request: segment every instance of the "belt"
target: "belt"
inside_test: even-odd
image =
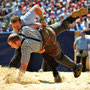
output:
[[[44,38],[42,34],[42,29],[38,28],[38,30],[40,33],[42,37],[42,42],[43,40],[42,44],[43,44],[42,48],[46,48],[44,47],[46,46]]]

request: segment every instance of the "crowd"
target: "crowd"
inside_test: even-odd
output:
[[[65,18],[71,13],[74,11],[75,11],[81,8],[81,7],[85,7],[88,8],[88,4],[87,0],[0,0],[0,32],[9,32],[13,31],[12,26],[10,24],[10,18],[12,15],[16,15],[22,17],[27,11],[31,9],[31,7],[35,5],[35,4],[39,4],[42,8],[44,18],[45,18],[48,25],[49,25],[56,22],[60,21],[64,18]],[[73,31],[80,31],[84,30],[85,31],[90,30],[90,16],[89,12],[86,16],[82,17],[81,17],[75,21],[72,25],[70,25],[68,30]],[[40,18],[38,16],[35,18],[35,22],[40,22]]]

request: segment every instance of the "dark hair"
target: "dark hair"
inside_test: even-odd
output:
[[[21,5],[18,5],[19,10],[21,7]]]
[[[10,22],[12,23],[16,23],[14,22],[20,21],[21,23],[21,20],[19,16],[14,15],[14,16],[11,17]]]
[[[19,40],[20,40],[20,39],[17,33],[14,33],[10,34],[7,41],[10,42],[10,41],[14,43]]]
[[[83,31],[81,31],[80,34],[82,33],[87,34]]]

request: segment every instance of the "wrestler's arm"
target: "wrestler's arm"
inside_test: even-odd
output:
[[[31,49],[30,51],[30,49],[26,42],[24,41],[22,45],[24,47],[21,47],[21,65],[20,65],[18,78],[20,81],[21,78],[24,74],[27,69],[28,63],[29,63],[32,51]]]
[[[33,7],[32,8],[36,14],[37,15],[41,18],[39,19],[43,18],[43,14],[41,9],[39,5],[36,5]],[[46,26],[46,21],[44,19],[42,22],[41,20],[41,25],[44,26]]]
[[[21,80],[21,78],[24,74],[27,69],[28,63],[29,62],[22,62],[19,70],[20,70],[18,78],[18,80]]]
[[[38,23],[34,22],[34,20],[36,16],[36,15],[40,17],[41,18],[43,18],[43,14],[41,9],[39,5],[36,5],[32,7],[21,19],[24,21],[25,25],[30,25],[28,24],[32,25],[33,28],[37,28],[42,26],[46,26],[46,21],[45,20],[41,21],[41,26],[40,23]]]
[[[42,26],[41,25],[40,23],[34,23],[33,25],[32,23],[32,28],[36,29]]]

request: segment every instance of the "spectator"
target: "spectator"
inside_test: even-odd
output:
[[[77,31],[82,31],[83,29],[82,25],[81,27],[81,22],[79,21],[77,21],[76,26]]]
[[[9,24],[7,30],[7,32],[13,32],[13,29],[11,24]]]
[[[88,44],[90,44],[90,39],[89,39],[85,36],[85,33],[82,30],[80,34],[80,37],[76,38],[75,42],[74,42],[74,49],[76,53],[76,63],[80,63],[80,61],[82,57],[82,64],[83,64],[83,69],[82,70],[84,72],[86,71],[86,59],[88,55],[88,52],[87,51],[88,51]],[[78,46],[77,45],[78,45]],[[76,47],[77,46],[77,47]]]
[[[62,20],[64,17],[64,15],[62,14],[59,15],[60,20]]]
[[[7,32],[7,30],[6,23],[3,23],[2,26],[2,32]]]
[[[13,13],[19,16],[21,16],[27,12],[33,5],[38,4],[42,7],[44,13],[45,11],[46,13],[46,17],[47,15],[46,19],[47,23],[52,21],[52,23],[57,22],[58,22],[59,19],[60,18],[60,20],[62,20],[62,18],[66,18],[68,15],[74,11],[78,10],[80,7],[87,7],[87,1],[85,0],[80,0],[82,1],[78,0],[3,0],[3,1],[1,0],[1,6],[2,10],[0,12],[1,12],[0,15],[0,20],[1,20],[6,23],[5,20],[4,18],[3,20],[4,16],[6,16],[7,14],[8,18],[6,19],[9,19],[13,14]],[[87,23],[87,27],[86,24],[87,22],[88,24],[88,18],[90,17],[86,16],[88,17],[84,16],[87,18],[86,21],[84,19],[83,22],[79,22],[81,23],[81,28],[82,26],[84,30],[88,30],[88,26],[89,26]],[[40,22],[39,18],[37,19],[36,17],[36,21],[39,22]],[[52,17],[50,21],[50,19],[47,20],[47,18],[49,18]],[[7,26],[8,26],[8,22],[9,23],[7,20]],[[25,8],[25,12],[21,10],[24,10]],[[52,18],[55,17],[55,20]],[[9,12],[13,11],[12,12],[12,13]],[[60,17],[59,18],[58,18],[56,17]],[[71,30],[73,29],[72,27]],[[85,22],[85,26],[84,24]]]
[[[20,17],[22,14],[22,9],[20,4],[14,13],[18,16]]]
[[[90,27],[90,14],[87,14],[87,28]]]
[[[6,25],[7,27],[9,23],[9,19],[6,19]]]
[[[82,23],[83,28],[84,26],[83,30],[86,31],[90,30],[89,27],[90,29],[89,23],[90,25],[90,14],[87,14],[87,17],[85,17],[83,22]]]
[[[87,26],[88,26],[87,20],[88,19],[84,18],[81,25],[83,26],[83,31],[87,31],[88,30]]]

